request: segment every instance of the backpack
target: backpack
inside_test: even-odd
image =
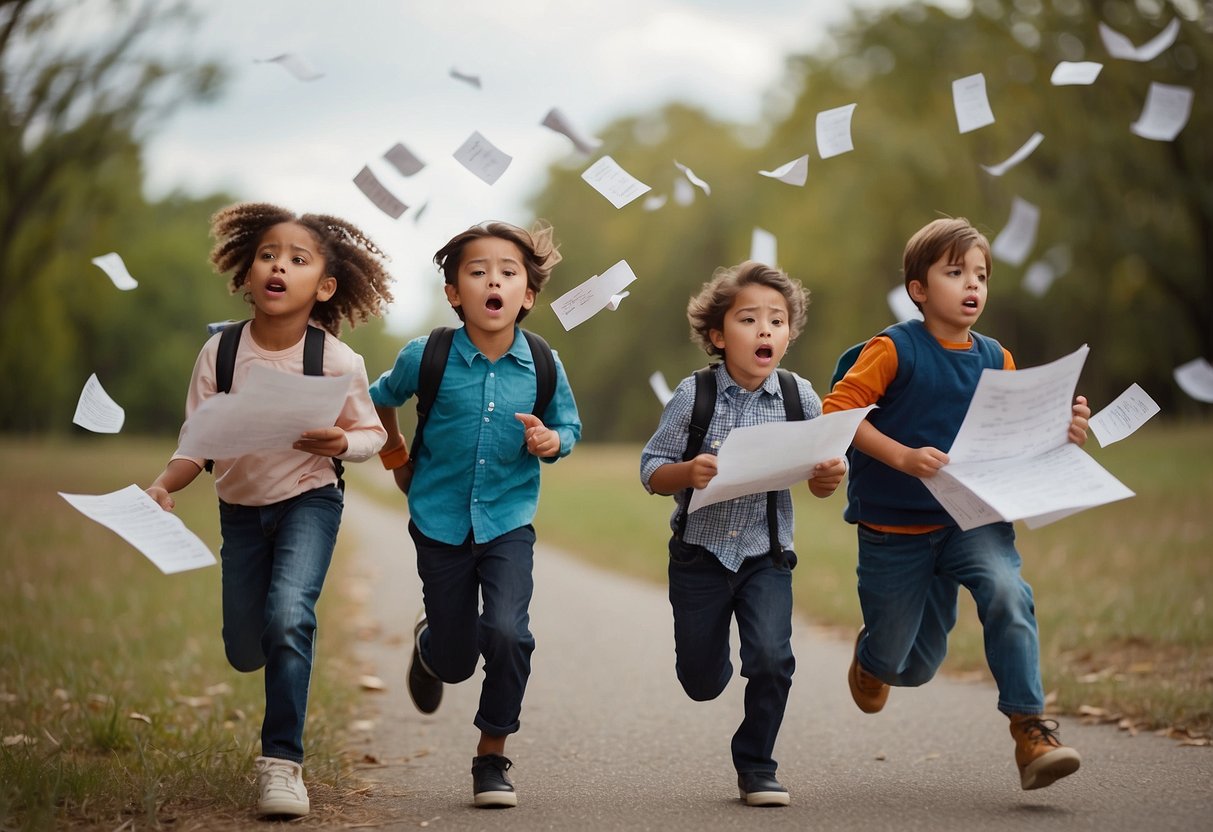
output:
[[[845,350],[838,358],[830,383],[830,389],[832,390],[851,368],[868,342],[864,341],[851,346]]]
[[[212,335],[214,331],[221,331],[215,366],[217,392],[225,394],[230,393],[232,385],[237,352],[242,333],[249,320],[207,325]],[[325,331],[309,323],[305,334],[303,364],[304,376],[322,376]],[[344,490],[343,469],[342,461],[333,456],[332,460],[337,476],[339,489]],[[213,460],[207,459],[205,465],[205,471],[213,472]]]
[[[419,380],[417,392],[417,422],[409,453],[409,465],[414,466],[423,443],[423,434],[428,415],[436,398],[446,367],[456,328],[441,326],[432,330],[424,347],[419,370]],[[522,333],[528,342],[534,363],[536,380],[536,398],[532,414],[541,419],[552,399],[556,385],[556,368],[554,355],[548,343],[538,334],[522,329]]]
[[[715,372],[716,364],[695,371],[695,395],[687,442],[682,459],[688,462],[700,453],[715,408],[716,388]],[[804,421],[803,404],[795,378],[791,372],[777,367],[776,374],[781,389],[786,421]],[[778,540],[777,491],[767,492],[767,518],[771,547],[770,551],[774,554],[782,551]],[[682,538],[685,533],[687,518],[687,508],[693,489],[688,487],[677,522],[677,537]]]

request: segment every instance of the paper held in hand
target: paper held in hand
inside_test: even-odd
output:
[[[984,370],[961,428],[948,453],[950,462],[934,476],[921,480],[963,531],[999,521],[1023,520],[1033,529],[1088,508],[1135,496],[1131,491],[1068,439],[1074,392],[1089,349],[1085,344],[1073,353],[1044,366],[1012,371]]]
[[[815,465],[844,455],[859,425],[873,406],[827,414],[805,421],[768,423],[736,428],[727,435],[718,452],[718,473],[705,488],[694,491],[688,506],[688,512],[719,502],[750,494],[781,490],[808,480]]]

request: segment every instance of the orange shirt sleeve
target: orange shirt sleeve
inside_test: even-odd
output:
[[[889,336],[879,335],[870,340],[860,353],[852,367],[823,400],[823,413],[834,412],[865,407],[878,401],[896,376],[898,365],[896,348]]]

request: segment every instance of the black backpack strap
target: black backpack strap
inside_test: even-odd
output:
[[[417,416],[416,427],[409,454],[413,464],[415,464],[423,444],[423,433],[428,414],[436,398],[445,370],[455,331],[452,327],[436,327],[431,331],[424,348],[421,360],[417,393]]]
[[[700,454],[715,408],[716,394],[717,390],[715,376],[716,365],[712,365],[694,372],[695,388],[695,395],[690,422],[688,428],[688,439],[683,455],[683,461],[690,461]],[[694,488],[687,488],[684,493],[684,498],[677,522],[677,535],[680,539],[684,536],[687,520],[687,508]]]
[[[324,376],[324,359],[325,330],[309,324],[306,330],[305,335],[303,358],[303,373],[307,376]],[[337,478],[337,487],[344,492],[344,466],[342,460],[332,456],[332,461]]]
[[[225,394],[230,393],[233,381],[235,363],[240,340],[243,330],[250,321],[246,320],[232,323],[225,327],[221,331],[215,366],[216,392]],[[214,463],[213,459],[206,459],[204,469],[209,473],[213,471]]]
[[[555,359],[550,346],[540,335],[526,330],[522,330],[530,348],[533,360],[536,378],[536,397],[533,415],[542,420],[543,416],[555,393],[556,381],[556,370]]]
[[[776,371],[781,393],[786,421],[804,421],[804,411],[798,385],[793,373],[778,367]],[[778,538],[778,510],[777,505],[778,491],[767,492],[767,517],[771,555],[780,565],[783,560],[783,550]]]

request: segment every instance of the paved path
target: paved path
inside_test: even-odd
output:
[[[993,686],[938,678],[921,689],[895,689],[884,713],[864,716],[850,701],[845,679],[850,645],[800,619],[793,638],[798,667],[776,755],[793,804],[786,808],[748,808],[738,801],[728,742],[741,716],[742,679],[736,678],[717,701],[695,704],[684,695],[674,676],[671,618],[664,588],[594,569],[541,544],[537,548],[532,624],[537,643],[520,732],[508,741],[520,806],[506,810],[477,810],[471,804],[470,763],[478,733],[472,724],[482,675],[448,689],[437,713],[424,717],[413,708],[405,687],[405,674],[420,591],[404,508],[387,511],[354,492],[347,503],[342,540],[360,559],[358,570],[367,588],[367,614],[379,627],[378,637],[359,644],[366,671],[382,677],[389,690],[365,695],[375,730],[354,736],[353,747],[381,763],[360,772],[375,784],[370,802],[388,820],[378,828],[453,830],[703,830],[728,829],[917,830],[1023,829],[1108,830],[1213,829],[1213,752],[1149,735],[1130,736],[1113,728],[1062,720],[1062,737],[1083,754],[1083,769],[1047,790],[1020,791],[1006,719],[996,712]],[[812,557],[802,557],[800,569],[812,569]]]

